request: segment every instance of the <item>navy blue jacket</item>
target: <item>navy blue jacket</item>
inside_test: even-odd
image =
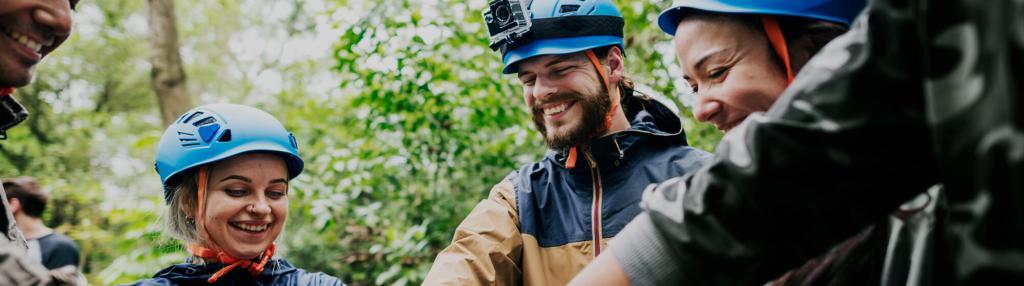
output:
[[[336,278],[320,272],[310,273],[295,267],[282,258],[269,261],[260,275],[253,276],[244,269],[234,269],[217,280],[213,285],[251,285],[255,286],[272,285],[276,286],[283,285],[315,285],[342,286],[346,285]],[[223,264],[215,264],[201,265],[186,263],[173,265],[158,272],[153,278],[139,281],[131,285],[142,286],[195,285],[208,285],[207,280],[224,266]]]

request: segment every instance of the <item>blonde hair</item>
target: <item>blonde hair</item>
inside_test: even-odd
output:
[[[173,187],[174,191],[164,217],[164,227],[166,234],[187,244],[193,244],[207,245],[203,237],[199,234],[194,220],[202,218],[193,217],[198,213],[198,201],[197,170],[194,169],[185,171],[179,175],[178,185]]]

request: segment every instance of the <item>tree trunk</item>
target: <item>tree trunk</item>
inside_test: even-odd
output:
[[[151,84],[156,94],[161,113],[161,118],[164,126],[168,126],[180,115],[192,107],[190,98],[187,92],[185,75],[180,55],[173,0],[146,0],[146,9],[150,34],[151,55],[150,59],[152,67],[151,76]]]

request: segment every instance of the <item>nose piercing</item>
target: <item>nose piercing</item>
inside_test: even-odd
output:
[[[250,204],[249,204],[247,208],[247,211],[252,212],[254,212],[254,205]]]

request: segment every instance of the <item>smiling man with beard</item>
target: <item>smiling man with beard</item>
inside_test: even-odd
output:
[[[624,74],[623,17],[610,0],[539,0],[533,1],[497,0],[483,13],[491,36],[491,48],[502,52],[505,74],[517,74],[523,86],[523,98],[549,150],[542,160],[529,164],[510,174],[490,191],[488,198],[481,201],[456,229],[452,244],[438,255],[424,285],[563,285],[604,249],[606,245],[640,210],[641,190],[649,184],[697,170],[711,157],[708,153],[687,146],[680,118],[662,104],[634,91],[633,84]]]
[[[72,19],[70,13],[79,0],[0,0],[0,139],[6,139],[6,130],[27,118],[27,112],[12,97],[16,87],[27,85],[31,81],[35,66],[47,55],[54,50],[70,36]],[[0,186],[0,207],[4,214],[0,215],[0,285],[69,285],[84,284],[84,280],[73,266],[67,266],[50,271],[37,262],[32,261],[26,257],[27,245],[23,234],[17,229],[4,191]]]

